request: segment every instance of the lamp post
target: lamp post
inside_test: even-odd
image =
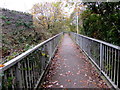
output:
[[[79,32],[79,30],[78,25],[79,23],[78,18],[79,20],[78,13],[78,5],[76,3],[77,7],[77,35]]]

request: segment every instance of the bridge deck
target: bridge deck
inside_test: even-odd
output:
[[[42,85],[41,86],[45,88],[51,87],[54,88],[64,87],[67,88],[108,88],[108,87],[104,81],[104,80],[101,79],[99,75],[96,71],[94,67],[92,65],[87,59],[87,57],[82,53],[84,52],[80,51],[78,47],[67,34],[65,34],[62,41],[54,58],[50,66],[48,74],[45,77],[45,79]]]

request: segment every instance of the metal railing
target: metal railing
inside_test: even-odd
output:
[[[95,39],[82,35],[71,32],[70,31],[70,35],[73,39],[80,47],[90,59],[94,64],[107,79],[112,85],[115,88],[120,88],[120,47],[118,46],[113,45],[99,40]]]
[[[0,76],[0,79],[2,79],[0,82],[0,84],[3,90],[5,89],[18,88],[37,88],[38,85],[51,59],[54,55],[56,48],[57,50],[57,45],[59,44],[61,37],[63,34],[64,33],[59,33],[61,34],[58,34],[47,40],[41,43],[29,50],[20,55],[13,59],[9,61],[4,64],[5,66],[1,68],[0,69],[1,74],[2,78]]]

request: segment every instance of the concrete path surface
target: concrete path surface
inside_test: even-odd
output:
[[[41,87],[46,88],[108,88],[108,87],[104,81],[104,80],[101,79],[99,75],[96,71],[95,69],[83,53],[78,47],[72,40],[69,36],[68,34],[65,34],[60,45],[59,46],[58,50],[50,66],[49,71],[45,77],[45,79],[41,86]]]

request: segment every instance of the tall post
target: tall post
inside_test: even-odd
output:
[[[78,14],[78,4],[77,7],[77,35],[79,32],[78,28],[79,30],[78,26],[79,22],[78,24],[78,17],[79,19]]]

